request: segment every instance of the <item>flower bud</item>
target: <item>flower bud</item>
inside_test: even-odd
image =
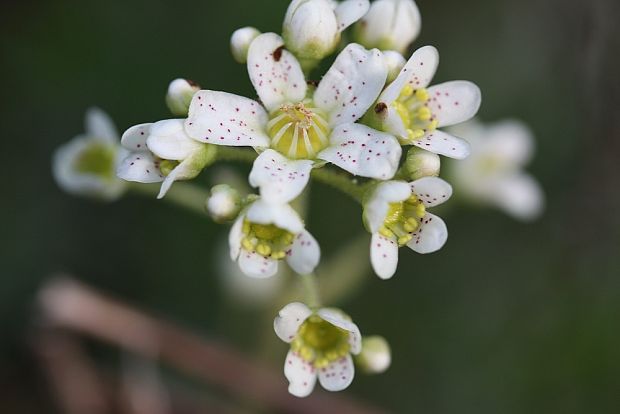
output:
[[[434,176],[438,176],[440,172],[440,157],[436,154],[424,150],[416,147],[413,147],[408,151],[404,165],[410,179],[415,180],[423,177]]]
[[[193,96],[196,92],[200,90],[200,86],[189,80],[179,78],[172,81],[169,86],[166,97],[166,104],[174,116],[187,116],[189,107]]]
[[[242,64],[246,63],[248,50],[251,43],[255,38],[262,33],[254,27],[245,27],[236,30],[232,35],[230,41],[230,46],[233,57],[237,62]]]
[[[332,53],[335,49],[340,39],[340,32],[336,15],[332,4],[327,0],[309,0],[305,1],[292,1],[286,13],[283,28],[283,37],[287,49],[302,59],[312,59],[319,60]]]
[[[421,17],[416,3],[412,0],[376,0],[371,5],[370,9],[364,18],[355,25],[354,40],[359,43],[368,48],[378,48],[381,50],[395,50],[404,54],[409,46],[419,34],[421,27]]]
[[[206,203],[206,207],[207,211],[214,221],[219,223],[229,221],[235,219],[239,213],[241,208],[241,198],[237,190],[225,184],[215,185],[211,190],[211,194]]]
[[[388,69],[388,76],[386,82],[388,84],[395,80],[398,75],[406,63],[406,59],[398,52],[390,50],[383,52],[384,60]]]
[[[364,372],[368,374],[376,374],[384,372],[388,369],[391,363],[391,353],[389,345],[385,338],[378,336],[371,336],[369,337],[364,337],[362,341],[362,350],[356,357],[356,362],[359,368]]]

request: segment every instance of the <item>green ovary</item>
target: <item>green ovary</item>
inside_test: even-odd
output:
[[[398,242],[399,246],[403,246],[412,240],[412,234],[418,229],[421,220],[425,214],[425,206],[413,195],[407,199],[401,202],[390,203],[388,212],[383,225],[379,231],[382,236],[389,238],[395,238]]]
[[[102,177],[106,179],[111,179],[115,177],[114,165],[116,153],[114,147],[101,143],[96,142],[91,144],[79,154],[74,163],[74,169],[78,172],[86,174],[90,174]]]
[[[329,142],[330,129],[327,123],[325,114],[317,108],[312,107],[312,101],[290,105],[284,105],[274,112],[267,126],[269,135],[271,139],[271,147],[291,159],[313,159],[320,151],[328,146]]]
[[[305,360],[312,363],[317,368],[322,368],[339,359],[348,354],[350,349],[349,340],[349,332],[341,328],[335,326],[316,315],[312,315],[300,326],[296,338],[292,341],[291,346],[292,350],[296,352]]]
[[[282,259],[286,256],[286,252],[294,240],[294,235],[288,231],[280,228],[272,224],[258,224],[245,220],[243,224],[243,230],[242,247],[248,251],[254,251],[267,258]]]
[[[399,96],[392,104],[393,107],[397,112],[401,118],[407,130],[407,138],[400,137],[401,144],[409,144],[421,138],[428,132],[434,131],[437,127],[438,122],[431,112],[427,105],[429,98],[428,91],[424,88],[414,89],[409,85],[404,87]]]

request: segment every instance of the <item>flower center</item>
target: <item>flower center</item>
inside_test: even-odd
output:
[[[412,233],[418,229],[421,220],[425,214],[425,206],[419,201],[415,195],[412,195],[406,200],[399,202],[390,203],[388,212],[383,225],[379,231],[382,236],[389,238],[396,238],[398,242],[399,246],[403,246],[413,239]]]
[[[434,131],[437,127],[438,122],[431,112],[427,105],[429,98],[428,92],[425,88],[415,89],[409,85],[404,87],[399,96],[392,104],[394,108],[398,113],[407,129],[407,139],[400,139],[401,144],[411,144],[412,141],[416,141],[423,137],[425,133]]]
[[[242,240],[242,247],[249,251],[255,251],[266,258],[281,259],[285,257],[287,251],[294,239],[294,235],[290,232],[280,228],[272,224],[258,224],[245,220],[242,229],[244,236]]]
[[[74,167],[77,172],[96,175],[107,179],[111,179],[115,177],[114,167],[115,151],[115,147],[98,142],[94,142],[84,149],[75,160]]]
[[[320,109],[313,107],[312,101],[305,101],[301,103],[283,105],[273,113],[267,127],[271,140],[271,147],[291,159],[313,159],[319,151],[328,146],[330,129],[326,121],[326,116]]]
[[[313,363],[316,368],[322,368],[339,359],[348,354],[350,349],[349,340],[349,332],[345,330],[335,326],[316,315],[312,315],[300,327],[296,337],[291,344],[292,350],[298,353],[305,360]]]

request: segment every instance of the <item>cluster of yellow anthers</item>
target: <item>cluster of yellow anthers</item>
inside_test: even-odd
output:
[[[407,139],[404,143],[410,143],[423,137],[425,133],[434,131],[438,125],[438,121],[433,115],[427,104],[429,100],[429,95],[427,89],[423,88],[415,89],[407,84],[402,90],[397,100],[392,104],[402,119],[404,125],[410,126],[407,130]]]
[[[295,338],[291,343],[291,349],[307,362],[312,363],[315,368],[319,369],[327,367],[329,364],[340,359],[348,354],[350,350],[349,339],[349,332],[336,326],[335,326],[316,315],[312,315],[300,327]]]
[[[287,231],[272,224],[265,225],[250,222],[246,219],[243,224],[243,232],[244,236],[242,240],[242,246],[249,251],[255,251],[259,254],[265,257],[270,257],[274,259],[282,259],[286,256],[286,252],[294,239],[294,235]]]
[[[381,235],[387,238],[396,238],[400,247],[405,245],[413,238],[412,233],[418,229],[421,219],[425,216],[426,210],[424,204],[414,195],[403,201],[391,203],[383,225],[379,231]]]

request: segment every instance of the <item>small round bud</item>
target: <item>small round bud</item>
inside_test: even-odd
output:
[[[384,60],[388,68],[388,72],[387,83],[391,83],[398,75],[406,63],[406,59],[398,52],[390,50],[383,52]]]
[[[378,336],[371,336],[369,337],[364,337],[362,341],[362,350],[356,357],[356,362],[359,368],[364,372],[368,374],[377,374],[385,372],[389,367],[391,363],[391,351],[388,343],[385,338]]]
[[[179,78],[172,81],[169,86],[166,97],[166,104],[173,115],[178,116],[187,116],[189,107],[193,96],[196,92],[200,90],[200,86],[189,80]]]
[[[421,27],[421,18],[419,10],[416,4],[413,0],[377,0],[372,3],[368,12],[365,17],[356,23],[354,33],[354,40],[359,43],[368,48],[377,48],[381,50],[394,50],[404,54],[410,45],[419,34]]]
[[[235,219],[239,213],[241,208],[241,198],[237,190],[225,184],[215,185],[211,190],[211,194],[206,203],[206,207],[207,211],[214,221],[219,223],[229,221]]]
[[[245,27],[236,30],[232,35],[230,41],[230,46],[233,57],[237,62],[242,64],[246,63],[248,50],[250,45],[255,38],[262,33],[254,27]]]
[[[319,60],[332,53],[340,40],[340,32],[333,6],[328,0],[309,0],[304,2],[291,2],[285,16],[283,27],[283,36],[286,48],[300,58]]]
[[[438,176],[440,172],[440,157],[436,154],[424,150],[416,147],[413,147],[408,151],[404,165],[410,179],[415,180],[423,177],[434,176]]]

